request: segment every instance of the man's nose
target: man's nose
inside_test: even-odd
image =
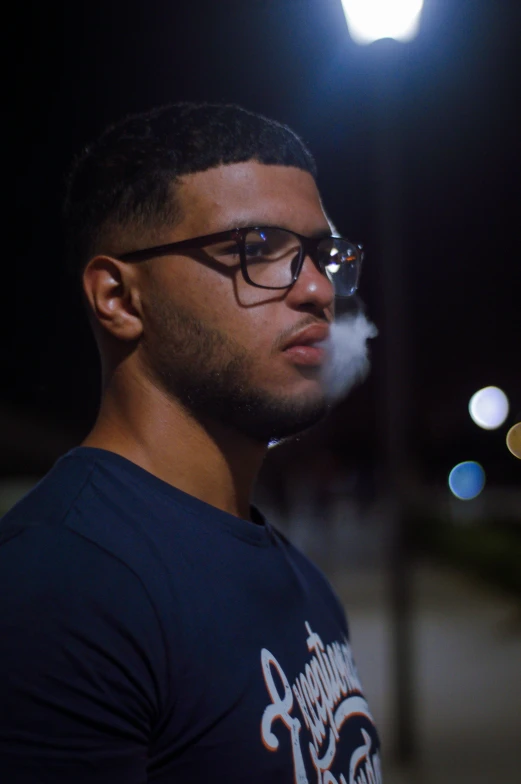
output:
[[[299,277],[288,293],[287,299],[288,303],[295,307],[313,306],[313,308],[322,311],[333,306],[334,299],[334,286],[324,273],[320,271],[316,263],[308,256],[306,256]]]

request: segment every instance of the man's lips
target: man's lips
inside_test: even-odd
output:
[[[297,333],[287,341],[283,347],[283,351],[286,351],[291,348],[299,346],[315,346],[315,344],[325,341],[329,336],[329,324],[315,324],[307,327]]]
[[[286,344],[282,352],[296,364],[312,366],[322,365],[325,359],[326,352],[324,347],[316,345],[326,340],[329,335],[329,326],[325,324],[316,324],[302,330],[292,337]]]

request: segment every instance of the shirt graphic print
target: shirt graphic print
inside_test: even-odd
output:
[[[310,784],[315,781],[319,784],[382,784],[379,751],[373,744],[374,733],[369,733],[359,720],[364,719],[372,726],[373,720],[363,695],[347,638],[326,645],[306,620],[307,648],[311,655],[303,670],[291,684],[274,653],[264,648],[261,652],[261,665],[269,700],[262,717],[261,726],[261,739],[266,749],[276,754],[279,747],[280,733],[290,733],[295,784]],[[335,763],[343,729],[351,722],[355,724],[355,733],[349,736],[359,740],[342,759],[348,759],[348,767],[337,771]],[[306,760],[311,761],[315,774],[314,781],[308,778]]]

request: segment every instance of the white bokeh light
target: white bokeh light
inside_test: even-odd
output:
[[[424,0],[372,0],[342,0],[345,15],[350,34],[355,43],[364,45],[383,38],[392,38],[399,41],[408,41],[414,38],[418,32],[420,17]]]
[[[505,421],[508,415],[509,409],[509,402],[507,397],[503,391],[497,387],[493,386],[489,386],[482,389],[475,393],[471,398],[469,402],[469,413],[474,422],[483,429],[491,430],[500,427]]]

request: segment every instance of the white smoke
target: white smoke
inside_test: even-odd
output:
[[[375,337],[379,334],[376,326],[367,320],[362,312],[355,314],[348,314],[338,317],[331,326],[328,340],[314,344],[326,349],[327,358],[322,371],[322,380],[326,390],[327,399],[331,403],[335,403],[341,400],[357,382],[362,381],[368,374],[370,367],[368,353],[367,340]],[[268,442],[268,447],[272,448],[288,439],[274,440]]]
[[[378,331],[374,324],[368,321],[362,312],[355,315],[349,314],[341,317],[331,325],[329,338],[318,345],[326,349],[328,356],[322,371],[322,378],[329,402],[337,402],[347,395],[348,391],[358,382],[363,380],[367,376],[370,366],[368,354],[367,340],[376,336]]]

